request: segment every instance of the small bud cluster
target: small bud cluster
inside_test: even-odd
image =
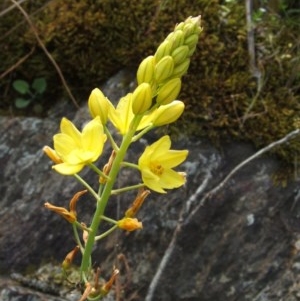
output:
[[[139,85],[146,83],[151,85],[153,96],[156,96],[156,102],[161,105],[165,105],[177,98],[181,88],[181,78],[188,70],[190,63],[190,59],[196,48],[199,36],[202,30],[200,26],[200,16],[193,18],[189,18],[184,22],[182,22],[176,26],[173,32],[168,35],[166,39],[162,42],[153,56],[149,56],[143,60],[138,69],[137,74],[137,81]]]

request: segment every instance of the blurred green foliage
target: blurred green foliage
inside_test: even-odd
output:
[[[254,26],[257,67],[261,75],[262,90],[258,90],[258,79],[249,71],[249,55],[247,45],[247,31],[245,5],[244,1],[200,0],[179,0],[175,1],[163,0],[129,0],[125,1],[109,0],[87,0],[83,1],[65,0],[40,1],[27,1],[26,11],[33,12],[43,5],[43,9],[32,16],[42,40],[61,68],[72,90],[82,101],[86,100],[91,90],[115,72],[124,67],[136,68],[141,59],[152,53],[168,32],[176,23],[191,15],[201,14],[204,30],[200,40],[188,74],[184,78],[183,88],[180,98],[186,103],[187,109],[178,126],[191,136],[207,137],[217,143],[226,137],[250,141],[260,148],[284,136],[289,132],[300,127],[300,66],[299,11],[297,1],[254,1]],[[34,47],[34,53],[10,75],[1,80],[0,87],[3,96],[1,102],[2,111],[9,105],[14,97],[10,88],[13,80],[20,78],[30,82],[37,77],[45,77],[48,83],[46,103],[51,106],[54,99],[62,99],[64,90],[54,69],[38,46],[32,33],[16,9],[0,19],[0,33],[3,52],[0,53],[3,71],[7,69]],[[296,139],[287,145],[276,149],[276,153],[292,163],[300,150],[300,139]],[[12,31],[13,24],[20,26]]]

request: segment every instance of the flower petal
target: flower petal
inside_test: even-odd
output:
[[[168,189],[177,188],[185,184],[186,179],[185,178],[183,175],[171,169],[166,169],[160,178],[160,183],[161,187]]]
[[[82,170],[82,169],[84,166],[84,164],[70,165],[72,164],[64,163],[60,163],[62,164],[57,164],[51,167],[60,174],[67,175],[72,175],[77,173]]]
[[[172,168],[182,163],[186,158],[188,154],[188,151],[186,150],[180,150],[182,151],[174,150],[170,150],[166,152],[161,156],[159,158],[160,162],[161,161],[164,168]]]
[[[80,145],[81,135],[80,131],[79,131],[71,121],[64,117],[65,118],[62,118],[60,126],[61,132],[71,137],[78,146]]]
[[[143,182],[145,185],[146,186],[152,190],[157,192],[160,193],[166,193],[166,191],[162,189],[161,185],[160,184],[160,177],[159,177],[154,174],[149,170],[148,169],[144,169],[143,171],[142,169],[142,176]]]
[[[106,136],[103,132],[103,127],[99,116],[97,116],[84,127],[82,134],[82,143],[83,151],[85,151],[89,153],[90,158],[90,162],[93,162],[98,159],[101,154],[103,149],[104,143],[106,140]]]
[[[70,150],[78,148],[78,146],[76,142],[69,136],[63,133],[60,133],[53,136],[54,144],[55,151],[57,152],[59,156],[61,156],[64,161],[64,157],[68,155],[70,151]]]

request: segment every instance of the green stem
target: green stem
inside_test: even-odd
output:
[[[91,163],[88,165],[92,170],[93,170],[99,175],[105,178],[106,179],[108,179],[108,176],[103,173],[98,167],[97,169],[97,166]]]
[[[96,200],[99,200],[98,194],[94,191],[92,187],[77,174],[74,174],[74,176],[82,185],[86,187],[89,192],[94,196]]]
[[[145,186],[143,183],[139,183],[141,184],[138,184],[122,188],[116,189],[111,191],[111,194],[115,195],[120,193],[132,190],[141,188]]]
[[[111,191],[115,182],[120,169],[121,164],[126,154],[127,150],[131,143],[131,140],[142,117],[143,116],[135,116],[132,122],[131,127],[127,134],[123,138],[120,148],[118,151],[109,174],[109,179],[105,185],[101,197],[97,202],[97,207],[93,217],[92,222],[90,226],[91,231],[89,233],[81,263],[81,272],[82,276],[86,274],[89,270],[90,266],[90,260],[92,251],[94,244],[95,239],[101,220],[102,214],[103,216],[109,198],[111,194]]]
[[[72,223],[74,235],[76,242],[78,245],[82,254],[83,254],[84,250],[84,249],[80,240],[77,227],[76,223]]]
[[[122,164],[122,166],[130,167],[135,169],[139,169],[139,166],[136,164],[131,163],[129,162],[123,161]]]
[[[95,237],[95,241],[101,240],[102,239],[107,236],[118,228],[118,227],[119,226],[115,225],[108,230],[100,235],[99,235]]]
[[[105,133],[110,141],[111,144],[113,149],[117,152],[119,151],[119,147],[118,146],[115,142],[110,132],[106,126],[104,128]]]

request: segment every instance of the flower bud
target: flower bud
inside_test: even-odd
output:
[[[189,53],[189,47],[185,45],[177,48],[173,51],[171,55],[174,61],[175,66],[182,63],[187,57]]]
[[[175,67],[173,71],[173,76],[180,77],[182,77],[187,71],[189,67],[190,61],[190,59],[187,59],[185,60],[180,64]]]
[[[143,60],[139,66],[137,73],[137,79],[138,85],[139,85],[144,82],[149,83],[153,80],[154,74],[155,60],[154,56],[149,56]]]
[[[161,43],[158,47],[155,54],[155,58],[156,62],[158,62],[164,57],[170,55],[172,47],[172,42],[166,39],[166,40]]]
[[[135,89],[132,95],[132,110],[135,115],[140,114],[142,114],[150,108],[152,104],[152,92],[151,85],[147,83],[142,83]]]
[[[161,82],[163,81],[172,75],[174,67],[174,61],[172,57],[170,56],[165,56],[156,64],[155,69],[155,78],[157,82]]]
[[[181,22],[175,26],[174,31],[178,30],[182,30],[184,28],[185,22]]]
[[[199,36],[197,35],[199,34],[193,34],[191,35],[184,40],[184,44],[188,46],[190,50],[191,49],[196,45],[197,45]]]
[[[156,102],[161,105],[165,105],[168,104],[174,100],[178,95],[180,91],[181,87],[181,79],[179,78],[176,78],[169,80],[167,83],[162,86],[158,92],[157,99],[156,97]]]
[[[176,49],[178,47],[182,46],[184,42],[184,34],[182,30],[177,30],[175,31],[174,31],[172,36],[169,37],[170,41],[172,41],[172,50]]]
[[[117,226],[122,229],[128,231],[132,231],[143,228],[142,227],[142,223],[137,220],[139,219],[134,218],[124,217],[124,218],[120,220],[117,222]]]
[[[108,113],[110,105],[109,101],[98,88],[96,88],[92,90],[88,102],[88,104],[91,116],[94,118],[99,115],[102,124],[106,124],[108,117]]]
[[[184,108],[185,107],[183,102],[178,100],[175,100],[170,103],[169,104],[160,106],[154,113],[153,120],[153,125],[157,127],[160,126],[164,125],[169,124],[175,121],[180,117],[183,112]]]

